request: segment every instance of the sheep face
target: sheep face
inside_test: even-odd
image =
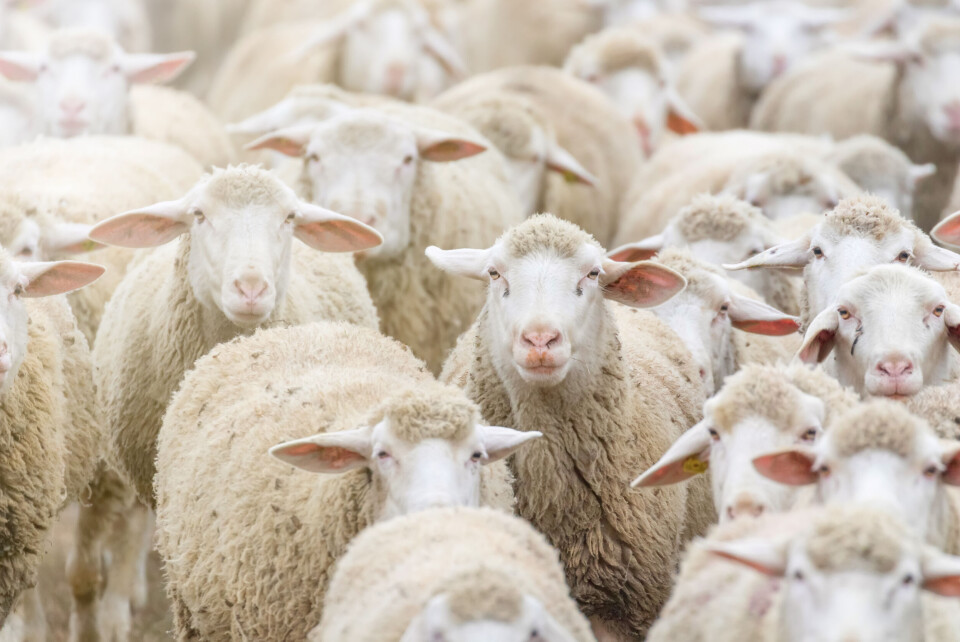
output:
[[[31,215],[15,205],[6,211],[6,218],[0,226],[0,243],[14,259],[22,261],[51,260],[68,255],[92,251],[103,246],[88,239],[91,225],[58,222],[45,215]]]
[[[519,615],[511,619],[496,616],[465,620],[452,611],[449,597],[443,593],[432,599],[411,623],[400,642],[526,642],[571,642],[574,638],[550,614],[539,601],[529,595],[523,596]]]
[[[169,81],[176,77],[193,59],[193,53],[163,54],[127,54],[110,39],[96,33],[77,30],[64,30],[54,35],[45,53],[11,52],[0,55],[0,72],[9,79],[32,82],[36,85],[39,116],[44,134],[64,138],[86,134],[91,135],[101,134],[122,135],[128,132],[128,92],[131,84]]]
[[[960,306],[950,303],[942,286],[915,269],[904,266],[880,266],[842,286],[834,305],[824,310],[809,325],[798,357],[806,363],[818,363],[835,349],[838,380],[843,384],[853,388],[862,395],[900,397],[914,395],[925,385],[934,385],[947,381],[952,375],[951,346],[960,350]]]
[[[243,328],[252,328],[268,320],[285,295],[290,273],[291,246],[294,236],[316,249],[330,251],[355,251],[375,246],[381,238],[375,231],[352,219],[300,201],[292,191],[269,173],[255,168],[240,167],[221,170],[205,177],[183,198],[110,218],[94,227],[90,237],[105,243],[129,247],[156,247],[188,233],[189,254],[187,268],[190,286],[195,297],[205,308],[221,311],[228,321]]]
[[[908,64],[903,90],[915,99],[919,114],[935,138],[945,144],[955,147],[960,146],[960,92],[950,79],[955,79],[960,73],[960,51],[944,51],[933,54],[926,54],[914,63]]]
[[[419,435],[411,435],[397,430],[389,416],[375,425],[342,432],[322,433],[309,438],[284,443],[272,448],[269,453],[282,460],[310,472],[336,474],[362,468],[370,470],[377,505],[375,509],[376,518],[380,520],[431,508],[451,506],[478,506],[480,497],[480,468],[507,456],[527,441],[542,436],[539,432],[519,432],[511,429],[474,424],[442,437],[431,436],[429,427]]]
[[[96,265],[70,261],[46,263],[19,263],[12,260],[0,249],[0,339],[0,394],[8,390],[16,379],[18,371],[26,355],[28,344],[28,313],[22,299],[48,296],[65,293],[77,289],[95,281],[104,272],[104,268]]]

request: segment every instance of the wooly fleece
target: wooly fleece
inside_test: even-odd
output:
[[[715,518],[709,487],[704,481],[649,490],[630,491],[628,484],[635,471],[648,469],[687,428],[700,420],[703,397],[697,366],[679,338],[651,313],[608,302],[595,341],[602,356],[589,371],[571,373],[562,384],[550,388],[528,387],[510,388],[492,361],[489,343],[491,318],[485,306],[473,328],[461,338],[458,350],[473,348],[465,389],[489,423],[542,432],[544,436],[512,457],[518,514],[532,523],[559,550],[571,591],[585,615],[607,619],[617,633],[630,639],[642,637],[668,596],[682,537],[701,533]],[[595,240],[574,225],[549,215],[537,215],[505,233],[501,240],[515,257],[537,251],[554,252],[561,256]]]
[[[838,142],[830,158],[841,170],[864,190],[868,192],[888,191],[900,195],[900,201],[891,205],[902,209],[905,198],[912,197],[916,186],[915,181],[911,173],[913,166],[908,156],[891,144],[875,136],[869,135],[860,135]]]
[[[159,438],[157,488],[157,547],[164,559],[179,639],[230,640],[301,640],[319,622],[328,580],[351,540],[377,518],[386,494],[366,468],[337,475],[312,475],[269,457],[266,451],[275,444],[320,433],[351,429],[407,414],[410,405],[451,410],[431,412],[429,420],[415,415],[416,438],[443,438],[462,428],[449,426],[449,419],[476,418],[476,408],[459,391],[436,383],[425,368],[404,346],[371,330],[344,323],[319,323],[261,331],[216,347],[187,374],[166,415]],[[485,467],[481,475],[481,504],[511,512],[513,501],[509,471],[502,461]]]
[[[0,450],[4,453],[0,469],[0,512],[4,517],[0,522],[0,624],[4,621],[20,592],[36,585],[40,559],[49,545],[49,534],[61,509],[69,502],[78,499],[93,477],[103,444],[102,421],[94,397],[89,348],[64,297],[50,297],[25,301],[29,316],[27,353],[12,385],[0,402]]]
[[[500,70],[474,77],[445,92],[433,104],[450,113],[466,119],[497,144],[505,135],[496,128],[502,115],[524,109],[517,104],[527,103],[548,135],[553,134],[557,143],[581,163],[598,180],[593,187],[569,182],[557,172],[546,172],[537,211],[548,211],[581,227],[606,244],[612,241],[617,231],[622,198],[641,163],[642,156],[634,128],[608,97],[594,87],[557,69],[546,67],[520,67]],[[509,147],[502,152],[510,156]]]
[[[665,61],[660,49],[654,41],[644,39],[641,35],[642,31],[633,26],[606,29],[589,36],[571,50],[564,64],[564,70],[575,73],[584,68],[596,69],[603,73],[613,73],[627,69],[639,69],[645,71],[655,77],[660,77],[665,65]]]
[[[680,94],[689,106],[701,119],[709,131],[718,131],[745,128],[750,120],[750,114],[758,96],[741,86],[738,60],[742,46],[742,35],[725,33],[704,39],[690,49],[677,68],[677,87]]]
[[[519,617],[524,594],[536,598],[559,624],[572,633],[578,642],[594,642],[589,625],[570,596],[556,550],[524,520],[491,509],[453,508],[431,510],[381,523],[358,535],[338,565],[328,588],[322,621],[307,638],[313,642],[398,642],[411,622],[436,595],[447,594],[452,614],[461,621],[486,618],[509,622]]]
[[[0,210],[5,218],[20,220],[24,217],[45,216],[66,222],[92,224],[121,212],[145,205],[178,197],[190,188],[202,174],[202,168],[192,157],[177,147],[134,137],[106,137],[92,136],[67,139],[47,138],[13,148],[0,149],[0,170],[7,179],[8,188],[0,191]],[[105,275],[89,286],[67,295],[80,326],[89,344],[93,343],[104,307],[125,273],[128,263],[136,252],[123,248],[106,248],[84,255],[84,259],[108,267]]]
[[[960,156],[960,149],[934,138],[908,85],[904,82],[905,72],[893,63],[873,63],[860,61],[839,48],[811,57],[805,64],[796,66],[770,84],[757,105],[751,121],[751,128],[769,131],[789,131],[832,135],[836,140],[867,132],[883,138],[904,151],[914,163],[932,162],[937,165],[937,174],[925,180],[922,190],[917,191],[914,208],[914,218],[923,229],[930,229],[940,218],[949,199]],[[960,19],[945,16],[934,20],[923,21],[913,35],[924,54],[933,54],[945,50],[956,50],[960,31]]]
[[[469,327],[482,305],[484,293],[481,286],[436,269],[425,255],[426,247],[485,247],[491,245],[503,230],[523,220],[524,215],[507,179],[502,156],[493,148],[476,156],[453,162],[419,161],[410,204],[410,241],[403,253],[392,258],[363,255],[356,256],[356,265],[366,278],[370,293],[380,315],[382,332],[406,344],[436,373],[461,333]],[[434,128],[475,139],[482,139],[473,128],[448,115],[423,107],[392,103],[381,105],[380,110],[406,123]],[[304,164],[297,191],[305,200],[316,201]],[[368,129],[357,132],[364,136]]]
[[[919,392],[906,400],[907,407],[915,414],[926,420],[938,435],[942,439],[960,440],[960,381],[939,386],[926,386]]]
[[[134,486],[141,501],[152,507],[157,435],[165,408],[185,371],[191,368],[196,360],[218,344],[251,332],[231,323],[219,308],[207,308],[196,299],[187,274],[191,243],[189,231],[178,240],[158,248],[138,262],[120,284],[106,308],[93,356],[98,398],[105,412],[109,457],[119,472]],[[293,240],[291,248],[291,269],[286,296],[278,302],[265,326],[287,326],[322,320],[341,320],[376,328],[378,319],[363,278],[352,263],[352,256],[320,252]],[[258,195],[253,191],[261,187],[263,170],[247,166],[216,171],[205,180],[219,183],[229,199],[242,203]],[[269,199],[274,196],[263,192],[258,196]]]

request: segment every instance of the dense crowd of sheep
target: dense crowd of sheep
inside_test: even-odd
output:
[[[0,268],[0,642],[253,641],[400,642],[960,642],[960,211],[960,24],[960,2],[942,0],[0,0]],[[150,603],[161,605],[153,631],[146,623]]]

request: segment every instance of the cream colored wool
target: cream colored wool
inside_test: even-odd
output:
[[[29,317],[27,353],[13,384],[0,401],[0,449],[3,453],[0,476],[3,480],[3,491],[0,495],[0,512],[4,517],[0,524],[0,623],[4,620],[19,594],[36,584],[40,560],[49,545],[49,534],[61,509],[69,502],[78,499],[93,478],[103,443],[102,420],[94,398],[89,349],[63,296],[26,301]]]
[[[136,490],[140,500],[149,506],[154,505],[153,486],[157,437],[165,408],[185,372],[215,345],[249,332],[230,322],[219,309],[206,308],[194,296],[187,273],[190,249],[189,231],[176,241],[161,247],[141,259],[122,281],[106,308],[94,352],[95,378],[106,421],[109,460]],[[293,240],[290,279],[285,298],[277,303],[266,327],[294,325],[321,320],[341,320],[376,328],[378,319],[363,278],[354,266],[351,256],[319,252]],[[264,170],[245,166],[218,171],[204,179],[224,190],[215,197],[240,205],[256,199],[266,203],[286,195],[269,192],[270,181],[259,180]]]
[[[678,91],[694,113],[700,117],[709,131],[717,131],[744,128],[749,124],[751,110],[758,97],[740,87],[738,58],[742,44],[741,35],[725,33],[712,36],[701,41],[689,51],[678,67],[676,80]]]
[[[873,194],[881,190],[903,195],[913,195],[916,184],[911,172],[913,165],[909,158],[899,149],[882,139],[872,135],[859,135],[837,143],[830,157],[842,171],[864,190]],[[899,207],[899,203],[894,203],[894,207]]]
[[[673,63],[681,61],[686,54],[710,34],[710,30],[694,16],[686,13],[660,13],[631,24],[635,29],[645,37],[655,42]]]
[[[939,386],[926,386],[921,391],[907,399],[906,403],[910,411],[926,420],[941,439],[956,440],[960,441],[960,381]]]
[[[461,357],[471,364],[465,390],[479,405],[486,421],[523,430],[540,430],[545,436],[512,457],[518,514],[532,523],[559,550],[571,591],[584,613],[611,621],[620,635],[642,637],[668,596],[682,538],[700,534],[716,518],[706,480],[650,490],[630,491],[627,481],[639,470],[646,470],[688,427],[700,420],[703,395],[697,368],[681,340],[651,313],[608,302],[602,322],[599,344],[603,351],[596,370],[580,373],[553,387],[510,389],[496,372],[485,337],[490,320],[486,308],[459,345],[474,348],[471,357]],[[567,248],[594,240],[573,225],[548,215],[532,217],[506,233],[502,240],[515,251],[534,252],[538,247]]]
[[[168,409],[159,438],[157,488],[157,547],[164,559],[179,639],[230,640],[301,640],[320,619],[328,579],[353,538],[373,521],[382,506],[384,491],[372,485],[366,469],[335,475],[311,475],[267,456],[268,447],[289,440],[362,426],[391,413],[392,399],[433,399],[436,406],[473,408],[462,393],[434,382],[424,366],[400,344],[369,329],[342,323],[318,323],[301,326],[269,329],[216,347],[190,371]],[[484,467],[481,479],[481,503],[510,511],[513,503],[509,472],[503,462]],[[423,436],[438,435],[449,429],[441,422],[422,425]]]
[[[322,621],[307,637],[313,642],[399,642],[406,628],[434,596],[447,594],[452,614],[462,622],[481,618],[509,622],[520,616],[523,594],[536,598],[559,624],[572,633],[577,642],[594,642],[589,625],[570,597],[556,551],[530,525],[520,519],[491,509],[454,508],[433,510],[398,518],[374,526],[357,536],[339,563],[328,588]]]
[[[355,263],[365,277],[372,298],[380,315],[382,332],[406,344],[437,373],[457,339],[471,324],[482,305],[484,294],[482,286],[437,270],[425,255],[425,249],[432,245],[443,247],[478,247],[491,245],[502,231],[523,220],[523,213],[506,176],[503,158],[494,148],[473,157],[453,162],[419,161],[410,204],[410,242],[402,254],[392,259],[358,256]],[[431,127],[473,139],[482,139],[472,127],[448,115],[425,107],[396,103],[385,103],[379,108],[390,116],[414,125]],[[310,183],[302,174],[297,190],[304,199],[315,201]]]
[[[134,137],[81,137],[72,139],[41,139],[25,145],[0,150],[0,173],[6,177],[7,189],[0,192],[0,210],[6,218],[20,218],[33,212],[67,222],[91,224],[124,211],[177,197],[191,187],[202,174],[202,168],[192,157],[177,147]],[[125,273],[127,264],[135,254],[129,249],[107,248],[83,255],[84,259],[107,267],[107,272],[90,286],[68,295],[79,325],[89,343],[93,344],[104,306]]]
[[[656,42],[642,38],[640,30],[632,26],[609,28],[589,36],[571,50],[564,63],[565,70],[578,70],[586,66],[602,73],[613,73],[626,69],[638,68],[656,77],[660,77],[666,62]]]
[[[516,113],[539,120],[541,127],[598,179],[594,187],[569,182],[557,172],[547,172],[541,190],[537,211],[548,211],[585,229],[603,243],[610,243],[616,234],[622,198],[642,160],[634,129],[609,98],[593,87],[554,68],[542,67],[520,67],[501,70],[472,78],[447,91],[434,101],[434,105],[454,115],[465,118],[499,146],[506,137],[497,124],[503,114]],[[482,107],[489,102],[492,114]],[[510,150],[501,148],[505,155],[510,156]],[[495,101],[512,99],[509,104]]]

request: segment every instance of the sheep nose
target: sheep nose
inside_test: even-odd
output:
[[[524,346],[528,348],[533,348],[542,351],[547,351],[556,346],[561,342],[561,335],[559,331],[554,329],[547,329],[545,330],[524,332],[521,336],[521,340]]]
[[[960,101],[952,101],[944,106],[943,110],[948,119],[950,126],[956,129],[960,129]]]
[[[76,97],[67,97],[60,101],[60,108],[65,114],[73,116],[79,115],[86,108],[86,103],[83,99]]]
[[[387,68],[385,73],[387,93],[394,94],[399,93],[403,86],[407,70],[406,65],[401,63],[392,63]]]
[[[247,274],[234,281],[234,286],[246,302],[251,305],[256,303],[267,291],[269,286],[263,278],[258,275],[252,274]]]
[[[727,511],[728,517],[732,520],[738,517],[747,516],[758,517],[765,512],[765,505],[758,499],[750,495],[739,495],[732,505],[728,506]]]
[[[914,369],[914,365],[909,359],[902,357],[893,357],[882,361],[877,365],[877,369],[880,374],[884,376],[896,378],[902,377],[911,373]]]
[[[787,59],[785,55],[781,54],[773,55],[773,71],[774,75],[778,76],[782,74],[786,71],[787,67]]]

